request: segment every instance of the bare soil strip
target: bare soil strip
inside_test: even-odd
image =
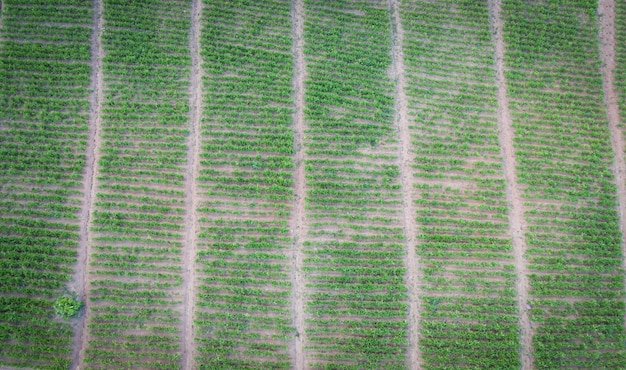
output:
[[[518,187],[516,171],[516,162],[513,144],[514,133],[508,103],[506,82],[504,74],[504,57],[503,22],[500,16],[501,8],[501,0],[489,0],[490,21],[495,50],[495,64],[496,80],[498,91],[498,119],[500,148],[503,159],[503,167],[506,183],[506,194],[509,205],[510,235],[511,233],[517,279],[516,284],[518,295],[518,303],[521,347],[520,358],[523,369],[532,369],[534,361],[532,347],[533,330],[529,318],[528,292],[529,288],[527,262],[525,257],[526,247],[525,234],[526,226],[524,215],[523,203]]]
[[[626,164],[624,156],[625,147],[624,138],[619,126],[620,119],[619,114],[618,99],[614,83],[615,55],[615,0],[600,0],[598,5],[599,23],[600,56],[602,61],[602,73],[604,96],[604,101],[606,105],[608,119],[614,156],[613,170],[617,187],[618,212],[620,221],[620,229],[622,237],[621,244],[623,257],[626,255]],[[623,258],[623,270],[626,271],[626,259]],[[623,320],[626,327],[626,313]],[[626,285],[626,274],[624,284]]]
[[[4,1],[2,0],[0,0],[0,30],[2,30],[3,26],[4,8],[5,8]],[[1,41],[1,36],[0,39]]]
[[[294,61],[294,74],[293,78],[294,100],[295,105],[293,126],[294,142],[294,207],[289,222],[291,231],[293,235],[293,241],[291,253],[292,305],[294,326],[296,331],[291,350],[294,362],[293,369],[304,369],[306,365],[304,349],[306,340],[304,310],[305,312],[305,283],[302,269],[304,256],[303,249],[303,240],[306,236],[305,196],[306,192],[304,161],[304,133],[305,129],[304,114],[304,90],[305,72],[303,26],[304,18],[304,8],[302,0],[293,0],[291,8],[292,26],[292,35],[293,39],[292,50]]]
[[[403,30],[400,18],[398,0],[389,0],[389,13],[391,18],[393,74],[396,80],[395,93],[395,123],[398,131],[399,147],[398,155],[403,203],[403,227],[405,239],[405,256],[404,265],[407,270],[405,279],[408,290],[409,302],[408,320],[409,324],[409,345],[407,363],[409,369],[418,369],[422,367],[422,360],[419,348],[419,336],[421,316],[419,299],[421,295],[419,283],[420,279],[419,272],[419,261],[416,251],[417,230],[416,219],[416,210],[413,202],[414,188],[412,166],[412,159],[410,151],[411,139],[407,109],[407,99],[405,93],[405,78],[403,48]]]
[[[96,181],[98,174],[98,163],[100,143],[100,115],[103,98],[103,85],[102,66],[103,52],[101,40],[103,25],[103,7],[102,0],[94,0],[93,25],[91,40],[91,65],[90,90],[89,127],[86,154],[86,161],[83,182],[83,191],[84,197],[80,217],[78,253],[77,262],[70,288],[75,291],[81,301],[85,302],[85,310],[74,325],[74,333],[72,353],[72,363],[70,368],[83,368],[84,353],[88,342],[86,327],[89,315],[89,308],[86,297],[88,283],[89,251],[90,238],[89,231],[93,217],[93,204],[96,197]]]
[[[197,203],[197,186],[196,181],[199,170],[200,134],[200,125],[202,110],[202,61],[200,53],[200,41],[202,4],[202,0],[193,0],[191,12],[190,40],[189,44],[192,64],[190,78],[190,123],[189,130],[187,168],[185,178],[186,209],[185,214],[185,236],[183,258],[183,304],[184,310],[183,314],[182,341],[182,369],[194,369],[195,350],[194,345],[194,321],[195,299],[196,293],[195,288],[196,280],[195,261],[197,253],[197,236],[198,226]]]

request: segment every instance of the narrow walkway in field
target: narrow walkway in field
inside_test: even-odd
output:
[[[506,194],[509,205],[510,230],[517,276],[516,285],[518,296],[518,302],[521,348],[520,358],[523,369],[532,369],[534,360],[532,349],[532,339],[533,333],[529,317],[528,292],[529,288],[527,262],[525,257],[526,245],[524,232],[526,228],[524,217],[523,202],[518,187],[516,169],[516,162],[513,144],[514,133],[508,103],[506,83],[504,72],[504,53],[503,22],[500,16],[501,8],[501,0],[489,0],[490,21],[495,49],[495,67],[498,96],[498,114],[499,140],[503,162],[503,166],[506,183]]]
[[[626,165],[624,156],[625,147],[623,135],[619,127],[620,122],[617,95],[614,83],[615,57],[615,0],[599,0],[598,6],[599,24],[600,55],[602,63],[602,72],[604,96],[604,100],[606,105],[614,157],[614,161],[613,170],[617,187],[618,209],[620,229],[622,237],[621,241],[622,253],[626,257]],[[623,258],[623,268],[626,272],[626,259]],[[626,328],[626,313],[623,320]]]
[[[71,368],[83,368],[84,351],[87,346],[87,325],[89,314],[86,295],[88,281],[90,230],[93,217],[93,205],[96,195],[96,179],[98,175],[98,162],[100,143],[100,115],[103,98],[103,85],[102,66],[103,52],[101,40],[103,17],[103,7],[102,0],[94,0],[93,27],[91,42],[91,66],[90,87],[91,93],[89,99],[89,126],[86,153],[86,160],[83,181],[83,202],[80,216],[78,252],[77,264],[72,279],[72,288],[77,294],[80,300],[84,302],[86,306],[74,329]]]
[[[405,262],[406,274],[405,279],[408,291],[409,305],[408,319],[409,327],[409,345],[407,362],[410,369],[417,369],[422,367],[422,361],[419,347],[420,309],[419,262],[416,250],[416,238],[417,230],[416,219],[417,215],[413,200],[414,188],[412,166],[412,159],[410,150],[411,142],[411,136],[409,130],[409,120],[407,114],[407,99],[405,93],[405,80],[403,46],[403,33],[397,0],[389,0],[389,13],[391,18],[392,44],[393,74],[396,80],[395,93],[395,124],[398,131],[399,147],[398,155],[401,184],[403,211],[402,221],[405,240]]]
[[[0,29],[1,31],[3,27],[4,9],[4,1],[0,1]],[[1,41],[1,37],[0,39]]]
[[[303,240],[306,234],[305,198],[306,192],[305,188],[304,137],[305,124],[304,119],[304,89],[305,73],[303,27],[304,29],[304,11],[303,0],[293,0],[291,9],[292,21],[292,35],[293,39],[292,50],[294,61],[294,74],[293,78],[294,100],[295,105],[293,126],[294,142],[294,206],[289,223],[293,236],[291,265],[293,320],[296,331],[292,348],[294,361],[293,368],[298,369],[304,369],[306,365],[304,349],[306,340],[304,312],[304,301],[305,283],[302,269],[304,256],[303,249]]]
[[[187,167],[185,178],[186,209],[185,214],[185,236],[183,258],[183,307],[182,348],[181,365],[183,369],[194,369],[195,352],[194,347],[194,313],[196,290],[195,261],[197,253],[197,238],[198,226],[197,203],[197,187],[196,180],[198,175],[200,144],[200,124],[202,112],[202,61],[200,53],[200,40],[202,4],[202,0],[193,0],[191,12],[190,39],[191,66],[190,77],[190,123],[189,130]]]

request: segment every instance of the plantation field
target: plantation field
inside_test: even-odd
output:
[[[626,98],[626,4],[615,0],[90,0],[1,0],[0,11],[0,368],[339,369],[517,369],[626,368],[625,256],[626,252],[626,128],[619,118]]]

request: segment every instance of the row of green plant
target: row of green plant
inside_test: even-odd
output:
[[[626,4],[620,2],[616,2],[614,12],[614,17],[615,27],[614,31],[615,43],[615,52],[614,56],[616,64],[614,71],[614,85],[617,93],[619,109],[623,112],[626,100],[626,45]],[[622,123],[621,128],[622,135],[626,135],[626,131]]]
[[[488,1],[410,1],[402,5],[400,13],[404,30],[404,51],[412,137],[418,232],[417,250],[420,260],[422,295],[422,318],[419,344],[426,369],[490,367],[502,369],[514,369],[520,367],[519,342],[514,263],[509,232],[508,206],[498,136],[496,88],[493,62],[494,48],[491,36]]]
[[[307,354],[311,368],[400,368],[406,364],[408,335],[407,314],[408,309],[403,261],[405,237],[399,222],[402,216],[396,134],[393,124],[394,99],[392,82],[387,73],[391,66],[390,19],[385,1],[333,1],[305,0],[304,48],[307,74],[305,95],[306,205],[309,230],[305,239],[305,272],[308,294],[305,304],[308,317],[306,322]]]
[[[597,2],[581,0],[544,4],[512,0],[504,2],[503,13],[505,23],[504,36],[507,47],[505,62],[510,69],[507,74],[515,136],[518,177],[527,214],[526,240],[531,302],[531,320],[534,328],[533,347],[536,368],[609,367],[624,367],[626,363],[623,318],[623,272],[620,266],[622,260],[616,210],[616,189],[611,170],[613,159],[602,89],[598,39]],[[573,306],[604,305],[604,310],[572,310],[571,301],[578,302]],[[571,86],[585,86],[575,90]]]
[[[289,248],[292,242],[287,222],[293,206],[293,171],[292,86],[293,66],[290,3],[280,1],[223,1],[205,0],[202,18],[201,53],[205,75],[203,82],[203,112],[200,131],[201,155],[198,189],[201,201],[198,205],[199,218],[198,251],[198,280],[195,319],[197,352],[196,363],[201,368],[239,368],[254,367],[291,368],[290,344],[294,339],[291,306],[291,290]]]
[[[185,199],[183,183],[186,175],[189,114],[190,58],[188,37],[190,3],[183,1],[146,0],[137,2],[118,0],[104,0],[102,44],[104,54],[103,67],[103,94],[98,165],[97,194],[94,203],[90,260],[89,318],[86,335],[90,338],[84,353],[87,366],[176,368],[180,367],[181,353],[182,250]]]
[[[0,367],[67,368],[70,363],[72,336],[70,320],[82,312],[83,300],[65,289],[72,276],[78,242],[78,215],[81,203],[89,104],[91,22],[93,11],[91,3],[75,2],[71,8],[55,6],[46,2],[11,0],[2,3],[2,28],[0,34],[0,145],[0,296]]]

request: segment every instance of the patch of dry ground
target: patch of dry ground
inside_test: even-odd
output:
[[[98,175],[98,162],[100,143],[100,115],[103,98],[103,83],[102,68],[103,52],[101,40],[103,18],[102,13],[103,9],[102,0],[94,0],[93,28],[91,40],[91,68],[90,85],[91,93],[89,99],[89,127],[86,154],[86,161],[83,182],[83,191],[84,197],[80,215],[78,254],[77,262],[71,283],[69,288],[76,292],[80,300],[86,303],[83,314],[73,323],[74,329],[73,347],[71,357],[73,361],[69,368],[83,368],[84,352],[88,342],[86,328],[89,315],[89,308],[86,296],[88,281],[90,231],[93,212],[93,205],[96,195],[96,187],[95,182]]]
[[[294,138],[294,204],[289,223],[293,238],[291,254],[292,307],[295,330],[294,339],[291,350],[294,361],[294,369],[304,369],[306,365],[304,350],[306,340],[304,310],[305,312],[305,283],[303,273],[303,240],[307,233],[305,210],[305,194],[306,196],[304,165],[304,89],[305,73],[303,28],[304,16],[304,8],[302,0],[293,0],[291,9],[292,23],[292,35],[293,39],[292,50],[294,61],[294,74],[293,78],[294,100],[295,105],[293,130]]]
[[[182,344],[182,353],[181,360],[182,368],[189,369],[194,368],[195,349],[194,344],[194,318],[196,289],[195,262],[197,251],[198,214],[197,216],[198,200],[196,179],[199,172],[200,128],[202,109],[202,62],[200,52],[200,36],[201,28],[200,19],[202,11],[202,0],[194,0],[191,9],[190,44],[189,44],[192,62],[190,80],[190,122],[187,155],[187,168],[185,176],[185,235],[183,247],[183,297]]]
[[[416,218],[416,211],[413,201],[414,190],[411,151],[410,153],[411,137],[409,130],[409,121],[407,113],[407,98],[405,94],[405,78],[403,48],[403,31],[400,19],[398,0],[389,0],[389,12],[391,17],[393,38],[392,45],[393,75],[396,80],[395,95],[395,123],[398,131],[399,149],[398,153],[403,207],[402,222],[405,240],[405,259],[404,264],[407,271],[405,278],[408,290],[409,306],[408,318],[409,326],[409,345],[407,365],[411,369],[418,369],[422,367],[422,360],[419,348],[420,315],[419,262],[416,250],[417,231]]]
[[[598,6],[599,24],[599,35],[600,55],[602,63],[602,73],[604,96],[607,112],[614,156],[613,170],[617,187],[617,201],[620,229],[622,237],[621,244],[623,256],[626,256],[626,172],[625,149],[624,138],[619,127],[620,117],[617,96],[614,83],[615,57],[615,0],[599,0]],[[626,259],[623,258],[623,269],[626,270]],[[623,320],[626,327],[626,313]],[[625,276],[625,287],[626,285],[626,274]]]

